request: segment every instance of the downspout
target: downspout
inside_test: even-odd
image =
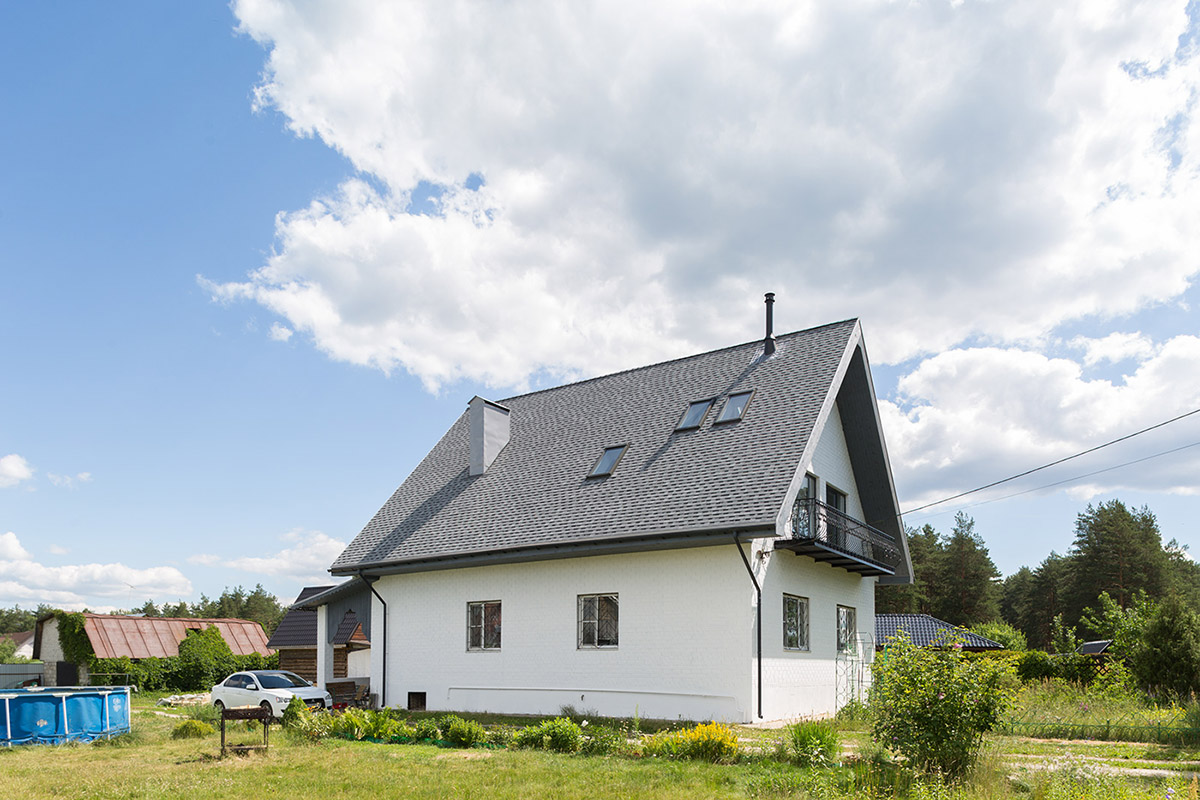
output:
[[[741,546],[740,533],[734,533],[735,544],[756,590],[757,601],[756,606],[757,648],[757,715],[759,719],[763,719],[763,691],[762,668],[762,590],[749,561]]]
[[[382,626],[383,630],[382,655],[382,674],[380,680],[380,707],[387,708],[386,686],[387,678],[387,604],[379,593],[375,590],[372,582],[368,581],[361,570],[357,575],[367,586],[383,607],[383,615]]]

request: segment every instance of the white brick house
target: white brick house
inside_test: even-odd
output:
[[[873,649],[875,582],[910,582],[911,570],[859,324],[849,320],[651,366],[494,402],[473,398],[467,410],[335,562],[330,572],[371,584],[371,687],[384,705],[447,710],[554,714],[565,704],[607,715],[745,721],[830,713],[861,690]],[[308,601],[326,615],[319,596]]]

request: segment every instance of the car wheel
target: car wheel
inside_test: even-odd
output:
[[[273,709],[269,701],[265,700],[260,703],[260,707],[268,712],[273,718],[274,714]]]
[[[213,705],[219,716],[224,711],[225,705],[220,699],[213,701]]]

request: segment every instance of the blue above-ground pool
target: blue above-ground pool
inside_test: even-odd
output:
[[[131,731],[129,687],[30,687],[0,692],[0,746],[23,744],[51,744],[69,741],[90,741]]]

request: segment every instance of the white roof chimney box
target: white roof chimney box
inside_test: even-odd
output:
[[[474,476],[483,474],[508,442],[510,437],[510,412],[508,408],[475,395],[469,402],[470,447],[469,452],[469,475]]]

